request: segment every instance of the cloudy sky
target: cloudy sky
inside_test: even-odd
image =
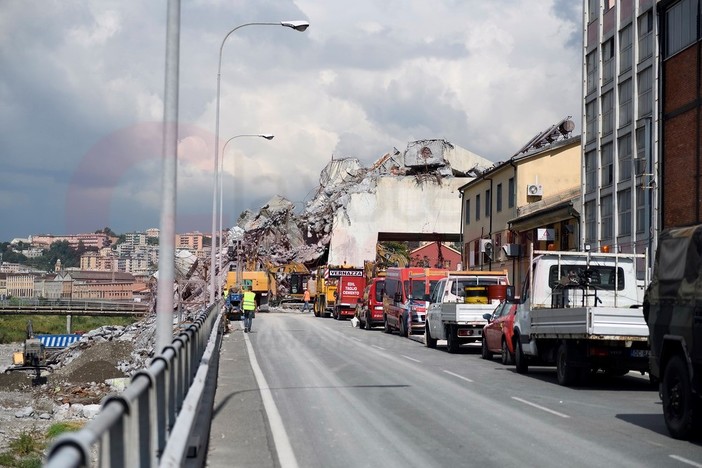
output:
[[[302,205],[318,187],[319,173],[331,158],[354,157],[368,165],[395,147],[403,151],[410,140],[442,138],[495,162],[509,158],[535,134],[571,114],[580,134],[582,2],[573,0],[183,0],[181,10],[177,231],[211,231],[217,66],[220,43],[229,31],[242,23],[306,20],[312,24],[304,34],[278,26],[248,26],[237,31],[226,41],[222,58],[220,143],[236,135],[270,133],[274,140],[242,136],[229,142],[224,155],[224,218],[229,225],[243,209],[257,209],[276,193]],[[0,9],[0,241],[39,233],[64,234],[92,231],[108,226],[120,233],[158,227],[161,204],[161,130],[165,68],[166,0],[3,0]]]

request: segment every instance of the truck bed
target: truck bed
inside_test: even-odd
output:
[[[448,323],[487,322],[482,316],[486,313],[492,313],[495,309],[496,306],[492,304],[476,304],[454,303],[442,303],[441,318],[443,322]]]
[[[578,337],[596,339],[608,339],[614,337],[619,339],[626,337],[632,340],[639,341],[648,339],[649,331],[641,308],[589,307],[554,309],[546,308],[530,310],[531,322],[531,333],[534,338],[551,338]]]

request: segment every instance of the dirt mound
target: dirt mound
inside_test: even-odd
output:
[[[69,363],[55,372],[48,380],[63,380],[72,383],[78,383],[101,382],[107,379],[126,376],[118,367],[119,363],[129,358],[133,348],[132,343],[128,341],[105,341],[95,343],[81,353]]]

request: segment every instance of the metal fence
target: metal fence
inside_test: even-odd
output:
[[[221,317],[219,304],[214,304],[199,314],[194,322],[175,337],[170,345],[152,360],[149,367],[136,373],[127,388],[120,394],[106,396],[99,414],[80,431],[59,436],[50,449],[45,466],[58,468],[90,466],[96,452],[99,465],[105,467],[126,467],[181,466],[186,464],[186,457],[202,459],[207,442],[203,432],[209,433],[209,427],[196,429],[199,420],[209,424],[214,388],[216,377],[221,334],[219,330]]]

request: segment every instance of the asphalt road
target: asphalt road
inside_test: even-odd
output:
[[[380,329],[368,331],[351,327],[350,321],[316,318],[312,314],[287,313],[257,314],[252,333],[244,334],[238,329],[225,338],[210,445],[209,466],[391,467],[526,466],[554,467],[669,466],[702,466],[702,444],[674,440],[667,435],[657,391],[650,386],[646,377],[634,374],[612,379],[596,378],[586,387],[566,388],[556,384],[555,368],[530,367],[529,375],[518,375],[512,367],[481,359],[479,346],[464,346],[459,354],[448,354],[443,346],[433,350],[424,347],[420,337],[409,339],[383,333]]]

